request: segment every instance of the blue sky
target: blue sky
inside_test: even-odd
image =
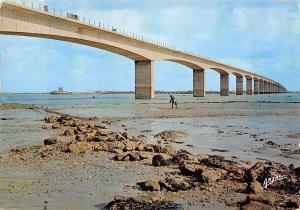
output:
[[[300,90],[300,1],[296,0],[158,0],[78,0],[74,1],[60,0],[35,0],[35,5],[47,3],[51,11],[54,6],[57,12],[61,10],[65,13],[69,11],[77,13],[82,17],[117,27],[160,41],[170,43],[179,49],[192,51],[201,55],[264,75],[280,82],[290,90]],[[62,86],[71,91],[109,90],[134,90],[134,65],[133,61],[112,53],[89,47],[65,42],[43,39],[0,35],[0,74],[4,92],[47,92]],[[155,84],[157,90],[192,90],[192,71],[185,66],[165,61],[155,62]],[[219,90],[219,74],[209,69],[206,75],[206,90]],[[230,89],[235,90],[235,77],[230,75]],[[31,5],[31,0],[26,3]]]

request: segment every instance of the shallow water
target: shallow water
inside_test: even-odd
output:
[[[10,103],[17,103],[36,104],[48,106],[52,108],[55,108],[63,112],[84,116],[95,116],[93,115],[104,117],[138,117],[146,110],[154,110],[161,109],[160,105],[164,105],[165,109],[169,109],[168,100],[169,102],[169,94],[164,94],[156,95],[155,99],[151,100],[134,100],[134,94],[114,95],[80,94],[69,95],[31,94],[2,94],[0,97],[0,101]],[[239,96],[231,95],[227,97],[221,97],[216,94],[207,94],[207,96],[203,98],[195,98],[190,95],[176,95],[179,106],[197,103],[205,108],[209,108],[213,104],[218,105],[218,109],[225,109],[242,104],[239,108],[244,109],[248,109],[257,111],[271,108],[268,106],[263,106],[266,104],[261,102],[271,102],[275,103],[280,102],[283,108],[286,104],[293,103],[300,103],[300,93],[288,93],[286,94],[262,95],[258,95],[246,96],[248,95]],[[92,96],[97,96],[93,100]],[[276,106],[278,104],[271,104]]]

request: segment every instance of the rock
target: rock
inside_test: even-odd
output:
[[[109,131],[105,130],[98,130],[96,134],[97,134],[101,136],[108,136],[109,135]]]
[[[296,176],[294,170],[293,166],[286,166],[282,164],[270,161],[265,161],[267,162],[258,162],[256,163],[250,168],[245,171],[244,179],[247,183],[251,182],[256,181],[263,183],[268,179],[272,179],[278,177],[278,176],[282,177],[284,177],[277,180],[276,180],[269,185],[268,184],[268,188],[274,189],[278,189],[283,190],[288,193],[294,194],[299,192],[300,188],[300,182],[298,176]]]
[[[234,175],[238,177],[240,177],[244,175],[244,168],[241,166],[242,165],[231,160],[227,160],[223,158],[225,157],[215,155],[211,155],[206,158],[201,159],[200,163],[206,165],[207,167],[214,168],[218,168],[223,169]]]
[[[114,149],[119,149],[125,151],[130,151],[125,149],[126,146],[123,142],[115,141],[111,143],[111,147]]]
[[[288,200],[285,204],[285,207],[291,209],[298,209],[299,207],[299,202],[298,204],[299,200],[298,202],[296,201],[289,200],[289,202]]]
[[[141,190],[146,191],[161,191],[160,185],[158,181],[150,180],[149,181],[143,182],[138,183],[139,187],[140,185]]]
[[[174,156],[173,154],[172,162],[177,163],[181,163],[185,161],[185,160],[189,160],[193,159],[190,153],[186,151],[182,150],[178,151]]]
[[[55,123],[52,125],[52,129],[57,129],[61,128],[61,125],[57,123]]]
[[[118,154],[122,154],[123,152],[123,150],[117,149],[112,149],[110,152]]]
[[[131,198],[127,198],[119,196],[114,198],[116,199],[115,200],[109,203],[105,208],[109,210],[123,210],[127,209],[136,210],[152,210],[167,209],[172,210],[170,209],[179,210],[183,209],[182,206],[171,201],[155,201],[149,200],[151,201],[146,200]]]
[[[113,159],[117,161],[122,161],[124,159],[124,155],[122,154],[117,154],[116,157],[115,155]]]
[[[154,144],[156,145],[152,145],[152,147],[155,153],[163,153],[164,151],[164,147],[163,146],[159,144]]]
[[[157,167],[160,166],[165,166],[169,165],[169,161],[168,161],[161,155],[155,155],[154,157],[153,155],[152,161],[152,165]]]
[[[125,139],[128,139],[128,133],[127,132],[123,132],[122,135]]]
[[[172,177],[170,178],[166,178],[166,179],[159,182],[160,186],[168,191],[176,192],[182,190],[180,191],[184,191],[192,189],[194,186],[195,185],[191,182],[187,180],[182,177]]]
[[[296,176],[300,177],[300,167],[298,167],[294,169],[294,172]]]
[[[44,140],[44,144],[47,145],[51,145],[59,143],[57,142],[59,141],[55,138],[53,137],[49,138],[48,138]]]
[[[84,142],[75,142],[77,143],[72,143],[68,146],[68,150],[67,151],[72,153],[79,154],[85,154],[90,152],[91,150],[91,148]]]
[[[258,194],[262,193],[264,189],[263,188],[261,184],[257,181],[252,181],[254,182],[249,183],[246,189],[246,192],[249,193],[253,193]]]
[[[124,152],[131,151],[135,150],[136,149],[136,145],[135,142],[131,141],[126,141],[125,143],[124,141],[125,149],[124,147]]]
[[[221,179],[221,178],[223,174],[221,170],[217,169],[207,169],[203,171],[200,175],[200,181],[201,181],[205,183],[211,183],[215,182],[220,179]]]
[[[42,129],[47,129],[48,128],[45,124],[44,126],[43,124]]]
[[[77,129],[77,131],[84,133],[88,133],[89,131],[86,126],[78,126]]]
[[[166,145],[163,149],[163,153],[164,153],[168,155],[173,156],[175,153],[176,155],[177,150],[175,149],[176,148],[170,145]]]
[[[144,147],[144,151],[154,153],[154,149],[151,145],[147,145]]]
[[[144,151],[145,149],[145,144],[143,143],[139,143],[136,148],[136,151]]]
[[[73,129],[68,129],[64,131],[63,135],[66,136],[70,136],[75,135],[75,133]]]
[[[44,121],[47,123],[54,123],[56,121],[57,117],[53,116],[48,117],[44,118]]]
[[[165,141],[171,142],[175,142],[176,140],[187,136],[187,133],[183,131],[166,130],[166,131],[161,132],[155,135],[154,138],[159,138],[164,140]]]
[[[264,143],[273,147],[277,147],[281,146],[272,141],[268,141]]]
[[[119,161],[139,161],[144,159],[146,158],[142,156],[138,153],[130,152],[132,153],[122,154],[118,154],[112,159]]]
[[[78,141],[86,141],[87,139],[87,137],[83,135],[76,135],[75,140]]]
[[[202,170],[199,165],[191,164],[182,164],[179,168],[179,169],[183,175],[190,176],[192,176],[199,173],[200,175],[202,172]]]
[[[129,153],[128,156],[130,161],[137,161],[141,160],[140,155],[137,153]]]
[[[250,203],[245,205],[240,208],[242,210],[275,210],[275,208],[273,208],[273,207],[262,203],[256,202],[252,202]]]

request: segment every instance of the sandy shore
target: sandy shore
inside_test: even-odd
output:
[[[193,209],[249,209],[259,206],[263,209],[269,208],[294,209],[299,205],[299,165],[295,164],[300,159],[297,147],[300,136],[296,128],[284,130],[279,128],[274,129],[280,131],[276,139],[273,132],[258,131],[252,125],[239,127],[239,123],[232,125],[236,118],[231,116],[232,120],[226,119],[227,124],[210,123],[209,118],[219,115],[225,117],[231,114],[242,117],[261,115],[270,119],[282,116],[281,110],[286,108],[275,104],[269,104],[272,108],[253,113],[245,107],[246,116],[241,114],[241,104],[237,104],[233,107],[220,110],[217,104],[206,110],[197,108],[198,104],[182,104],[178,110],[170,110],[167,105],[153,104],[151,109],[144,109],[141,104],[135,117],[92,118],[61,115],[59,112],[45,112],[37,108],[28,110],[31,114],[35,112],[33,123],[25,129],[20,127],[29,116],[24,114],[25,110],[6,111],[1,113],[1,126],[19,122],[15,129],[24,132],[24,138],[29,132],[35,140],[28,147],[26,142],[16,147],[19,143],[13,144],[2,150],[0,161],[1,165],[0,170],[1,187],[0,192],[0,209],[102,209],[117,196],[139,198],[132,201],[121,198],[116,199],[114,206],[130,205],[138,207],[149,206],[150,201],[160,209],[167,205],[174,208]],[[222,139],[230,138],[234,140],[240,138],[257,146],[254,150],[266,157],[269,152],[271,160],[276,156],[279,163],[252,158],[248,159],[236,152],[240,148],[226,148],[226,144],[210,145],[202,150],[190,142],[195,138],[195,125],[199,130],[204,129],[206,134]],[[298,104],[286,104],[290,109],[283,115],[289,117],[281,122],[285,123],[288,119],[298,122]],[[264,179],[279,175],[286,176],[284,181],[275,181],[266,190],[262,187]],[[196,120],[191,129],[181,128]],[[200,116],[205,116],[203,122],[199,123]],[[152,127],[143,126],[144,122]],[[36,134],[31,130],[36,127]],[[164,200],[172,203],[163,204]],[[288,165],[294,162],[294,166]],[[42,132],[44,137],[39,136]]]

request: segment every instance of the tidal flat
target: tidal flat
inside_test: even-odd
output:
[[[143,209],[151,203],[153,208],[162,209],[166,207],[173,209],[250,209],[257,205],[263,208],[295,209],[299,207],[300,126],[300,94],[286,94],[255,96],[238,96],[221,97],[209,94],[206,98],[193,98],[189,95],[177,95],[178,109],[172,109],[168,103],[168,95],[160,95],[154,100],[134,100],[132,95],[94,95],[55,96],[46,95],[2,95],[1,99],[6,105],[0,111],[0,208],[5,209],[102,209],[110,203],[109,207],[118,209],[125,205],[130,205],[136,209]],[[287,179],[275,181],[265,189],[263,185],[265,178],[270,178],[277,175],[286,176]]]

